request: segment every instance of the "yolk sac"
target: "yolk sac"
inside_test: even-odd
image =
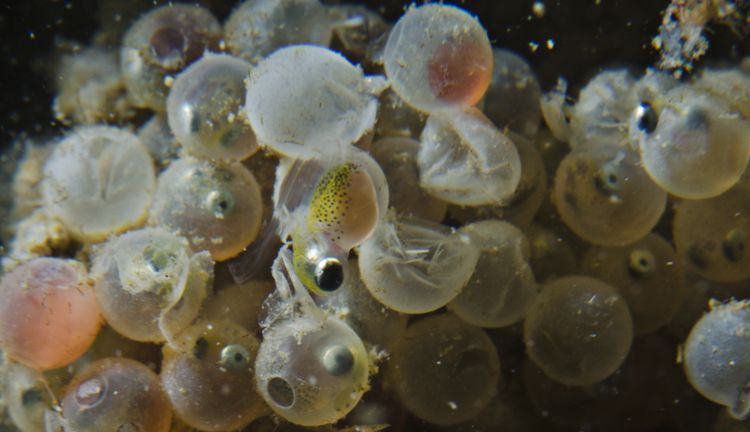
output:
[[[84,266],[78,262],[55,258],[36,258],[13,269],[0,280],[0,346],[9,357],[33,369],[44,370],[58,368],[70,364],[83,354],[93,342],[99,330],[102,319],[98,304]]]
[[[91,364],[76,376],[68,386],[61,399],[61,409],[59,422],[66,432],[134,431],[143,432],[169,432],[172,416],[172,408],[157,376],[151,369],[136,361],[124,358],[105,358]]]

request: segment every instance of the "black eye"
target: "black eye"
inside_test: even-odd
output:
[[[315,281],[317,286],[322,290],[326,292],[331,292],[336,290],[342,285],[344,277],[343,267],[337,259],[333,258],[326,258],[318,263],[315,270]]]
[[[652,133],[656,129],[658,122],[658,118],[656,113],[654,109],[650,103],[646,102],[642,102],[636,109],[636,113],[637,125],[640,130],[648,134]]]
[[[236,344],[232,344],[223,348],[221,352],[220,363],[221,365],[230,369],[241,370],[247,367],[250,361],[250,354],[247,349],[240,345]]]

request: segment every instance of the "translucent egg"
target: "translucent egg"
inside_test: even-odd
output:
[[[541,154],[535,145],[522,136],[509,132],[509,136],[515,144],[521,163],[521,175],[518,186],[508,202],[501,206],[494,205],[471,207],[450,206],[448,210],[450,219],[465,223],[495,218],[505,220],[519,227],[528,226],[534,218],[548,195],[548,181],[547,174]]]
[[[268,410],[254,386],[254,366],[259,344],[255,336],[240,326],[226,321],[198,322],[189,327],[176,338],[176,347],[165,346],[160,378],[177,417],[190,426],[203,431],[224,431],[241,429]]]
[[[537,280],[543,283],[565,275],[575,274],[578,273],[579,263],[575,253],[573,247],[566,238],[547,228],[536,224],[525,228],[524,232],[528,238],[530,247],[530,263]]]
[[[337,5],[328,5],[329,15],[334,19],[333,30],[333,39],[331,43],[332,49],[342,52],[348,58],[355,62],[371,67],[383,67],[382,52],[390,26],[379,13],[364,6],[349,4],[341,4]]]
[[[520,157],[512,141],[493,126],[491,122],[475,108],[467,111],[448,111],[431,114],[421,135],[421,146],[417,159],[422,187],[429,193],[450,203],[471,206],[506,203],[518,187],[521,175],[521,166]]]
[[[475,269],[468,283],[458,296],[448,304],[448,309],[465,322],[481,327],[495,328],[508,326],[521,320],[529,304],[536,297],[538,288],[532,272],[527,262],[529,252],[528,241],[520,230],[507,222],[496,220],[488,220],[463,226],[458,232],[469,236],[471,241],[482,251]]]
[[[442,4],[427,4],[422,6],[409,8],[391,30],[384,52],[385,70],[393,88],[407,103],[422,111],[431,112],[448,107],[463,107],[475,105],[484,94],[492,78],[493,66],[492,49],[487,34],[479,22],[465,11],[456,7]]]
[[[750,119],[750,75],[747,71],[731,68],[733,69],[706,69],[701,72],[699,77],[693,83],[694,88],[702,92],[706,92],[722,99],[734,109],[740,112],[745,119]]]
[[[626,136],[624,130],[635,103],[629,96],[636,82],[627,70],[620,69],[604,71],[598,74],[581,90],[577,101],[570,111],[571,147],[575,148],[579,146],[590,145],[597,145],[601,140],[610,141],[613,137],[617,139]]]
[[[77,262],[54,258],[35,258],[4,274],[0,282],[0,345],[7,356],[33,369],[44,370],[58,368],[70,364],[83,354],[94,341],[101,323],[101,313],[84,265]]]
[[[132,360],[123,358],[109,358],[96,361],[76,376],[68,387],[61,399],[61,423],[65,432],[90,432],[113,431],[164,432],[169,431],[172,414],[172,408],[157,376],[153,371],[142,364]]]
[[[690,199],[703,199],[716,196],[729,189],[739,180],[747,165],[750,154],[750,124],[723,101],[706,93],[702,93],[685,85],[674,88],[657,100],[643,102],[635,109],[630,121],[630,139],[638,143],[644,168],[657,184],[673,195]]]
[[[184,68],[203,55],[205,50],[215,50],[222,35],[221,26],[208,10],[198,6],[175,3],[153,9],[136,20],[124,36],[120,54],[121,69],[131,101],[137,106],[163,112],[165,108],[165,100],[169,91],[169,81]]]
[[[358,263],[361,276],[366,287],[377,300],[389,308],[403,313],[416,314],[429,312],[444,306],[458,295],[467,283],[473,272],[480,253],[467,236],[453,232],[445,226],[417,219],[402,218],[391,221],[385,221],[379,225],[372,237],[360,246]]]
[[[205,301],[200,316],[209,322],[224,320],[237,324],[254,333],[260,330],[258,323],[258,317],[264,300],[273,290],[274,286],[271,281],[263,280],[251,280],[242,284],[231,283],[217,288],[216,293]]]
[[[603,380],[620,367],[629,352],[633,337],[633,323],[625,300],[615,289],[600,280],[582,276],[564,276],[546,284],[537,298],[528,309],[524,323],[524,339],[527,354],[542,371],[552,379],[567,385],[587,385]]]
[[[370,364],[367,352],[361,340],[350,327],[338,319],[331,317],[321,320],[310,317],[298,317],[277,323],[266,330],[258,354],[255,366],[258,391],[275,413],[286,420],[304,426],[317,426],[336,422],[352,410],[368,387],[368,379]]]
[[[347,283],[343,284],[339,290],[327,296],[317,298],[317,304],[324,310],[338,317],[348,324],[364,342],[377,346],[382,349],[390,349],[393,345],[402,335],[406,328],[407,316],[394,311],[384,306],[373,297],[366,288],[360,277],[356,262],[350,262],[349,268],[351,273]]]
[[[464,323],[449,314],[441,314],[422,319],[411,325],[396,346],[390,360],[390,370],[396,391],[405,407],[416,416],[430,423],[443,426],[453,425],[470,420],[481,412],[493,399],[500,381],[500,363],[496,349],[491,340],[482,330]]]
[[[399,215],[412,216],[441,223],[448,207],[446,203],[424,192],[420,187],[418,166],[416,161],[420,146],[419,142],[410,138],[402,137],[393,137],[377,140],[372,147],[371,154],[381,167],[388,182],[389,198],[389,204]]]
[[[148,342],[159,342],[171,340],[172,336],[187,326],[197,315],[203,301],[210,291],[213,275],[213,262],[207,252],[192,253],[186,240],[159,228],[148,228],[129,232],[109,241],[95,252],[91,274],[99,302],[106,320],[116,331],[133,340]]]
[[[748,199],[750,184],[742,182],[720,196],[704,200],[686,200],[676,204],[673,232],[677,253],[690,269],[709,279],[721,282],[730,282],[739,281],[750,277],[750,251],[748,251],[748,237],[750,233],[750,203]]]
[[[260,143],[285,156],[309,158],[321,153],[328,155],[335,154],[356,141],[373,128],[378,106],[377,95],[383,90],[385,83],[381,77],[366,78],[361,70],[337,53],[320,47],[301,45],[279,49],[251,70],[247,88],[244,111]]]
[[[750,339],[750,310],[746,301],[738,302],[733,301],[726,304],[717,304],[695,324],[683,348],[683,357],[686,375],[690,383],[701,395],[714,402],[727,407],[730,414],[737,419],[746,418],[750,412],[750,398],[748,391],[750,380]]]
[[[526,137],[533,137],[539,130],[541,115],[540,101],[542,94],[540,85],[528,62],[514,52],[501,48],[493,48],[493,54],[494,62],[492,78],[483,101],[483,112],[497,127],[502,129],[507,128]]]
[[[194,250],[208,250],[215,261],[223,261],[236,255],[255,239],[259,231],[263,212],[259,186],[251,172],[237,162],[214,163],[190,158],[183,158],[171,164],[160,176],[150,215],[150,223],[163,227],[187,238]]]
[[[5,374],[5,386],[0,380],[0,389],[3,393],[3,399],[11,419],[18,428],[25,432],[45,432],[44,423],[45,411],[52,408],[51,393],[46,384],[43,375],[37,371],[25,367],[16,363],[10,363],[2,367],[5,369],[0,373]]]
[[[247,0],[234,10],[225,24],[225,39],[227,47],[232,54],[256,64],[273,52],[288,45],[305,44],[328,46],[332,35],[332,20],[324,6],[317,0]]]
[[[379,103],[379,109],[375,126],[375,134],[379,137],[405,137],[418,139],[425,124],[426,119],[426,115],[416,110],[404,102],[402,98],[390,88],[384,91],[380,96]]]
[[[603,146],[601,147],[586,147],[572,152],[564,158],[557,170],[554,182],[552,200],[563,221],[574,232],[585,240],[594,244],[608,246],[617,246],[629,244],[645,236],[656,224],[664,211],[666,204],[666,193],[653,182],[643,170],[636,156],[623,147]]]
[[[684,294],[683,270],[677,259],[674,249],[667,241],[655,234],[650,234],[640,240],[625,247],[593,247],[586,253],[582,263],[583,271],[613,286],[624,298],[627,303],[633,319],[634,330],[638,335],[653,332],[671,321],[681,304]]]
[[[241,59],[226,55],[217,55],[208,53],[177,76],[167,98],[167,111],[170,127],[175,136],[190,154],[205,159],[226,159],[243,160],[256,152],[258,148],[253,130],[244,121],[240,112],[245,100],[245,80],[249,73],[251,66]]]
[[[177,159],[179,154],[180,145],[170,129],[165,115],[163,113],[156,114],[139,129],[137,135],[139,139],[148,150],[149,153],[156,163],[158,168],[164,168],[173,160]]]
[[[94,124],[102,122],[109,122],[127,120],[135,114],[127,99],[116,53],[112,50],[97,46],[92,46],[62,57],[59,68],[55,73],[56,78],[55,82],[58,86],[57,93],[53,103],[55,118],[60,121],[81,124]]]
[[[153,163],[146,149],[136,136],[126,130],[104,126],[91,126],[76,128],[57,146],[46,162],[41,186],[45,203],[53,214],[61,220],[74,238],[86,242],[102,241],[110,234],[120,232],[137,225],[145,220],[155,186],[155,176]]]

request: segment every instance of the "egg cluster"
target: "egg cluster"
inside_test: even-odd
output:
[[[222,24],[204,7],[186,4],[163,5],[138,17],[124,34],[118,54],[93,45],[63,59],[54,113],[71,129],[20,162],[14,182],[13,236],[0,281],[0,411],[21,431],[76,432],[418,430],[492,431],[653,430],[666,424],[685,431],[683,400],[711,408],[691,391],[725,407],[737,422],[750,414],[750,275],[750,180],[744,172],[750,158],[750,73],[740,68],[706,69],[683,81],[655,69],[636,77],[625,69],[602,70],[574,97],[567,95],[565,81],[545,95],[528,64],[519,55],[492,45],[479,20],[460,8],[441,4],[410,6],[392,26],[367,8],[305,0],[245,0]]]

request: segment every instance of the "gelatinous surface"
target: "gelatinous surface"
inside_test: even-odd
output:
[[[454,106],[466,107],[476,104],[484,94],[491,80],[493,63],[492,51],[487,34],[475,18],[457,7],[439,4],[430,4],[419,7],[411,7],[397,22],[391,31],[384,51],[385,69],[394,89],[407,103],[425,112],[431,112],[442,108]]]
[[[118,332],[131,339],[139,341],[160,342],[170,338],[189,324],[196,316],[203,301],[210,292],[213,274],[213,262],[206,251],[193,253],[185,239],[160,228],[147,228],[126,233],[107,242],[94,256],[91,276],[94,281],[96,294],[107,322]]]
[[[203,431],[220,431],[240,429],[265,412],[266,408],[254,385],[254,365],[259,343],[256,337],[240,326],[226,321],[197,322],[189,327],[176,338],[176,347],[165,346],[160,378],[177,416],[188,425]]]
[[[146,149],[136,136],[127,130],[104,126],[91,126],[74,129],[55,149],[45,165],[42,186],[44,201],[75,238],[82,241],[101,241],[110,234],[120,232],[136,225],[145,220],[155,185],[155,175],[152,161]]]
[[[397,393],[407,409],[420,418],[434,424],[446,426],[460,423],[471,419],[486,407],[496,392],[500,379],[500,362],[497,351],[489,337],[481,330],[461,322],[450,314],[443,314],[424,318],[411,325],[394,349],[390,370]]]
[[[252,66],[240,59],[231,56],[207,54],[178,75],[170,90],[167,100],[167,111],[170,128],[176,137],[189,153],[197,157],[208,159],[231,159],[242,160],[252,155],[258,148],[253,130],[243,120],[240,112],[245,100],[245,81]]]
[[[8,356],[31,368],[45,370],[65,366],[74,361],[92,344],[101,324],[101,313],[85,268],[81,263],[55,258],[36,258],[21,265],[4,275],[0,281],[0,346]]]
[[[552,379],[568,385],[582,385],[595,383],[609,376],[621,365],[628,353],[633,339],[633,328],[632,319],[624,298],[613,288],[600,280],[582,276],[565,276],[546,284],[533,304],[529,307],[524,324],[524,338],[527,354],[539,368]]]
[[[150,369],[138,362],[123,358],[108,358],[94,362],[76,376],[67,388],[61,400],[61,422],[66,432],[134,431],[143,432],[169,432],[172,415],[172,409],[157,375]]]
[[[262,213],[262,204],[259,187],[252,173],[237,162],[215,163],[189,158],[183,158],[171,164],[167,170],[160,175],[150,215],[151,224],[163,227],[187,238],[195,250],[209,250],[214,260],[222,261],[234,256],[255,239],[260,229]]]

